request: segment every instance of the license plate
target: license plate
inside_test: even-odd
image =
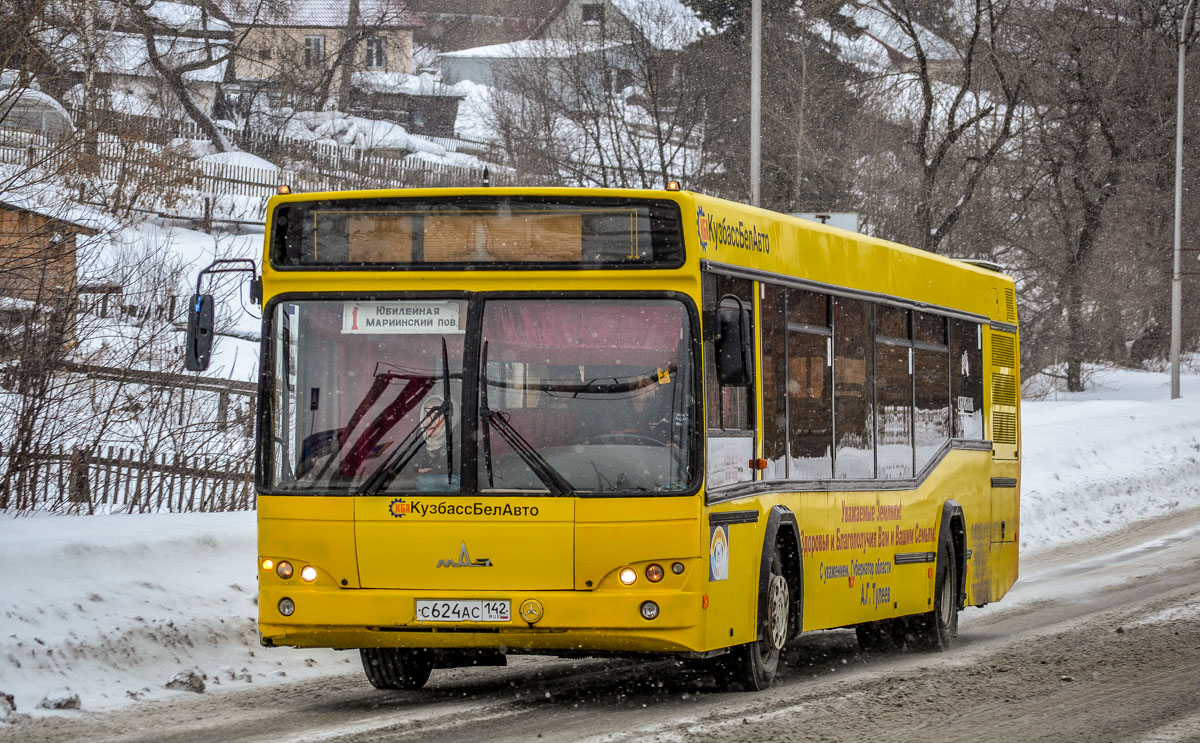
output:
[[[510,600],[417,600],[416,605],[416,620],[424,622],[507,622],[511,620]]]

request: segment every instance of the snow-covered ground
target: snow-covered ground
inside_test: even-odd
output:
[[[64,714],[37,709],[41,700],[79,697],[82,709],[93,710],[189,692],[164,688],[177,673],[194,670],[205,680],[206,692],[357,669],[358,654],[325,650],[265,649],[258,646],[255,628],[256,553],[254,513],[0,518],[0,691],[14,696],[18,714]],[[1021,542],[1026,554],[1116,531],[1134,522],[1200,505],[1200,375],[1185,374],[1182,399],[1171,401],[1166,374],[1123,370],[1099,370],[1091,377],[1091,390],[1078,394],[1051,393],[1041,400],[1024,402]]]

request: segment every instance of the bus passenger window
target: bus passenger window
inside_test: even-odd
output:
[[[915,395],[915,417],[914,421],[916,468],[917,474],[935,457],[950,438],[949,377],[949,350],[946,344],[946,318],[919,312],[914,315],[915,346],[914,353]]]
[[[912,349],[908,327],[909,312],[904,309],[882,305],[876,307],[876,428],[878,477],[885,479],[904,479],[913,477],[913,449],[912,426],[913,400]]]
[[[984,435],[983,418],[983,376],[980,326],[971,322],[953,319],[949,321],[950,351],[951,400],[953,408],[953,438],[982,439]]]
[[[715,274],[705,274],[703,281],[703,309],[706,317],[704,354],[706,401],[706,415],[708,431],[707,470],[706,476],[709,489],[754,480],[754,471],[749,468],[749,461],[754,455],[754,424],[752,406],[755,394],[754,387],[732,387],[720,385],[717,381],[712,334],[714,323],[711,319],[721,297],[730,294],[737,296],[748,307],[753,307],[753,283],[747,280]]]
[[[864,301],[837,297],[834,302],[834,408],[836,437],[834,459],[834,477],[840,479],[869,479],[875,477],[874,456],[873,392],[872,325],[872,306]]]
[[[789,288],[787,298],[788,324],[787,348],[788,372],[789,471],[789,479],[828,479],[832,477],[832,437],[833,433],[832,382],[830,362],[829,296]]]
[[[768,462],[762,478],[769,480],[787,479],[788,475],[786,457],[788,425],[787,389],[789,381],[787,365],[787,337],[786,290],[778,286],[762,284],[762,299],[761,314],[762,336],[763,423],[764,427],[763,455]]]

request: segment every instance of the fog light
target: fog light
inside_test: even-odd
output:
[[[619,574],[619,581],[626,585],[631,585],[635,583],[637,578],[637,573],[631,568],[627,567],[622,569]]]
[[[657,564],[651,564],[647,566],[645,573],[648,580],[653,583],[661,581],[665,574],[663,568]]]
[[[283,579],[289,579],[293,574],[293,566],[288,561],[282,561],[277,564],[276,571],[279,577]]]
[[[286,617],[290,617],[295,612],[295,603],[289,598],[284,597],[278,602],[278,610],[280,614]],[[643,615],[645,615],[645,608],[643,605]],[[657,613],[657,606],[655,609],[655,613]]]
[[[301,571],[300,576],[303,581],[310,583],[317,579],[317,572],[316,568],[310,565],[311,566],[305,566]]]
[[[274,560],[267,558],[262,561],[262,569],[265,571],[271,571],[274,567]]]
[[[674,562],[672,565],[672,572],[677,575],[683,573],[685,569],[684,563],[680,562]]]
[[[641,605],[640,610],[642,617],[647,620],[653,620],[659,615],[659,607],[654,601],[646,601]]]

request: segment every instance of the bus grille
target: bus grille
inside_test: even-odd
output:
[[[993,431],[992,439],[997,443],[1015,445],[1017,437],[1016,415],[1013,413],[993,411],[992,419]]]
[[[1016,368],[1015,340],[1012,336],[993,333],[991,337],[991,346],[992,364],[999,367],[1012,368]]]

